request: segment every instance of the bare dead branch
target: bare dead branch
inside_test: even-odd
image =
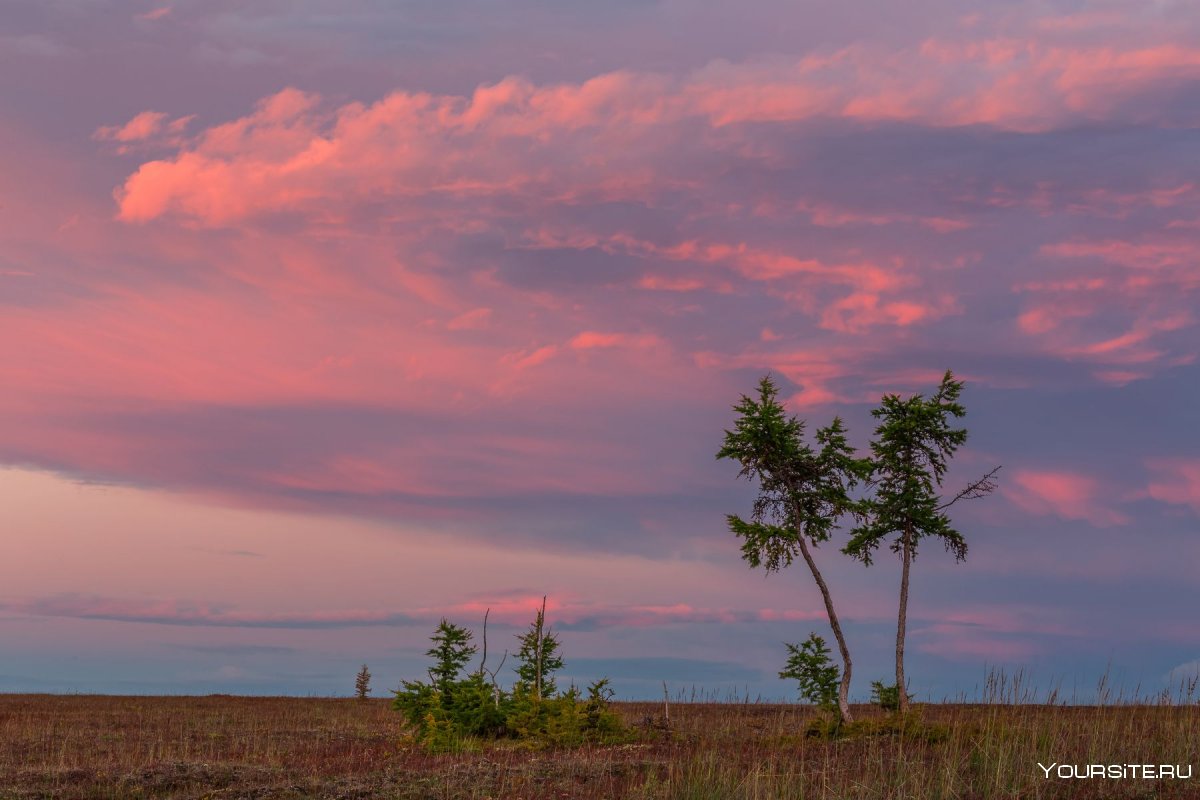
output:
[[[968,485],[949,501],[937,507],[939,511],[947,508],[962,499],[975,499],[989,495],[997,488],[998,484],[994,477],[1003,466],[997,466],[980,478]]]

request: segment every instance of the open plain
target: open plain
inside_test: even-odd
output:
[[[879,708],[854,706],[863,728],[848,737],[829,739],[805,734],[818,712],[802,705],[746,703],[671,703],[666,727],[663,703],[616,703],[615,707],[634,730],[629,744],[573,750],[534,749],[501,742],[454,754],[428,754],[406,739],[401,717],[385,699],[212,696],[184,697],[57,695],[0,695],[0,796],[3,800],[133,798],[297,800],[301,798],[364,799],[537,798],[861,798],[906,800],[1012,798],[1200,798],[1200,779],[1049,778],[1037,764],[1168,764],[1194,768],[1200,760],[1200,707],[1194,704],[1116,704],[1105,706],[1060,706],[1025,704],[933,704],[918,706],[908,725],[894,726]]]

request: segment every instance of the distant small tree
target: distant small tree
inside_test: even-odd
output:
[[[811,550],[829,540],[842,515],[857,513],[858,504],[848,494],[870,471],[867,461],[856,458],[846,438],[842,421],[836,416],[829,426],[816,431],[816,450],[804,440],[805,421],[786,415],[777,398],[778,390],[769,376],[760,380],[757,397],[746,396],[733,408],[738,414],[734,430],[726,430],[724,444],[716,458],[732,458],[742,466],[738,476],[757,480],[760,488],[749,522],[736,515],[727,515],[728,528],[742,540],[742,558],[755,568],[761,566],[769,573],[791,565],[797,555],[803,558],[821,594],[843,663],[838,693],[839,721],[851,722],[848,695],[852,669],[851,657],[830,592]]]
[[[558,654],[560,644],[557,638],[545,625],[545,610],[546,598],[543,597],[542,605],[538,610],[529,630],[518,637],[520,645],[517,655],[519,663],[516,669],[518,680],[515,689],[528,693],[538,700],[554,695],[558,690],[552,674],[564,666],[563,658]]]
[[[880,406],[870,413],[880,422],[874,433],[868,483],[875,491],[863,506],[863,523],[854,529],[843,551],[870,566],[875,549],[894,534],[891,548],[902,560],[896,647],[896,688],[899,710],[904,713],[909,705],[903,666],[911,564],[923,538],[938,537],[959,562],[965,559],[968,547],[961,533],[952,526],[945,510],[960,500],[985,496],[995,490],[997,467],[964,488],[947,502],[938,495],[951,457],[966,440],[967,430],[951,427],[951,420],[965,416],[965,408],[958,402],[963,386],[947,369],[936,392],[929,399],[918,393],[904,400],[894,393],[883,396]]]
[[[370,685],[371,674],[366,664],[363,664],[356,677],[355,688],[357,700],[366,700],[371,690]]]
[[[797,679],[800,696],[824,709],[836,709],[838,698],[839,671],[837,665],[831,662],[830,653],[823,638],[812,632],[808,639],[799,645],[785,643],[789,656],[784,670],[779,673],[780,679]]]

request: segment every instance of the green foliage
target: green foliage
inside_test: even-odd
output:
[[[837,702],[839,671],[837,665],[831,662],[830,653],[822,637],[812,632],[808,639],[798,646],[790,643],[784,643],[790,653],[785,669],[779,673],[780,678],[798,680],[800,694],[803,698],[823,708],[833,708]]]
[[[518,637],[520,644],[517,656],[519,662],[516,671],[518,675],[517,688],[538,698],[553,696],[558,690],[552,674],[564,667],[564,661],[558,653],[560,645],[558,638],[545,626],[545,597],[543,603],[528,631]]]
[[[869,474],[867,461],[855,458],[847,441],[842,421],[836,417],[828,427],[817,430],[816,438],[817,450],[804,440],[805,422],[787,414],[778,400],[778,390],[769,376],[760,381],[757,398],[746,396],[733,409],[739,414],[733,431],[727,430],[717,459],[730,458],[740,463],[739,477],[759,481],[760,490],[749,522],[733,514],[726,517],[730,530],[741,539],[743,558],[752,566],[772,572],[790,565],[800,550],[800,535],[815,545],[828,540],[841,515],[857,512],[857,503],[850,498],[849,491]]]
[[[477,747],[486,739],[514,738],[531,747],[570,747],[592,742],[608,743],[628,740],[629,730],[608,706],[611,695],[606,678],[591,685],[585,700],[574,685],[564,692],[556,692],[551,674],[563,666],[556,639],[544,629],[544,606],[528,633],[519,638],[530,645],[532,657],[522,660],[522,666],[541,664],[542,670],[525,676],[518,667],[519,678],[510,693],[489,682],[482,668],[464,676],[463,671],[476,649],[470,644],[471,632],[443,620],[431,638],[435,645],[426,653],[436,662],[429,672],[430,681],[403,681],[392,706],[403,714],[417,743],[432,752],[456,752]],[[542,691],[540,697],[535,690],[540,679]]]
[[[869,565],[877,548],[891,535],[898,534],[891,545],[892,552],[901,553],[905,543],[915,557],[919,539],[930,537],[941,539],[947,549],[960,561],[966,558],[967,543],[959,532],[952,527],[939,495],[948,460],[967,439],[966,429],[951,427],[951,420],[963,417],[966,411],[958,401],[963,385],[947,370],[936,393],[928,399],[918,394],[904,400],[893,394],[885,395],[871,415],[880,421],[871,444],[872,455],[869,480],[874,489],[873,497],[863,503],[864,521],[852,531],[844,552]]]
[[[434,645],[426,654],[436,662],[428,671],[430,682],[404,681],[393,702],[393,707],[402,712],[410,726],[416,728],[418,741],[433,750],[456,749],[460,745],[451,743],[470,736],[496,736],[504,730],[504,711],[494,690],[479,672],[463,677],[461,673],[477,649],[470,643],[472,633],[443,619],[431,638]]]
[[[401,688],[395,692],[396,697],[393,701],[393,708],[401,712],[410,726],[421,730],[429,724],[432,716],[434,720],[445,717],[444,696],[431,684],[419,681],[402,681]]]
[[[593,732],[603,741],[613,741],[628,736],[622,721],[610,708],[609,704],[615,692],[609,687],[609,678],[602,678],[589,685],[587,699],[584,704],[585,719],[584,724],[586,729]]]
[[[363,664],[356,677],[355,688],[355,693],[358,700],[366,700],[370,692],[370,684],[371,674],[366,664]]]
[[[538,700],[532,696],[514,690],[512,710],[509,719],[514,737],[531,747],[574,747],[589,743],[611,744],[629,741],[630,733],[620,718],[609,706],[610,693],[605,690],[607,678],[589,686],[587,699],[583,698],[578,688],[573,686],[554,696]]]
[[[447,753],[456,753],[476,749],[472,740],[468,738],[443,714],[435,710],[428,712],[422,720],[418,739],[421,745],[432,752]]]
[[[434,659],[435,663],[429,670],[430,681],[441,692],[446,693],[451,691],[461,672],[477,651],[476,647],[470,644],[472,633],[461,626],[450,623],[443,618],[431,639],[435,645],[425,654]]]
[[[953,427],[953,421],[966,415],[965,409],[959,401],[964,382],[956,380],[947,369],[936,392],[929,399],[920,394],[904,399],[894,394],[885,395],[871,415],[879,420],[871,445],[870,473],[867,482],[874,492],[860,505],[860,521],[842,551],[870,566],[877,548],[891,537],[890,549],[901,557],[901,574],[896,653],[896,693],[900,712],[908,708],[903,666],[910,570],[923,538],[937,538],[960,561],[964,560],[969,547],[960,532],[953,528],[945,510],[959,500],[985,496],[997,488],[993,479],[999,467],[972,483],[945,503],[939,493],[951,458],[968,437],[966,429]]]
[[[723,445],[717,454],[717,459],[730,458],[740,463],[739,477],[759,481],[759,490],[749,522],[736,515],[727,515],[728,528],[741,540],[742,558],[752,566],[775,572],[791,565],[797,556],[802,556],[820,591],[842,659],[842,678],[837,694],[840,719],[850,719],[848,695],[852,666],[848,648],[837,617],[831,593],[809,548],[829,540],[843,515],[860,516],[860,504],[851,498],[850,491],[870,475],[869,461],[856,458],[840,418],[835,417],[830,425],[816,431],[816,449],[805,440],[805,422],[785,414],[773,382],[768,375],[759,382],[757,398],[745,395],[734,408],[738,415],[733,430],[726,430]]]
[[[900,702],[898,686],[894,683],[886,685],[880,681],[871,681],[872,688],[871,701],[886,711],[896,711],[899,707]]]

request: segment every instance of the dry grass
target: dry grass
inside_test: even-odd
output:
[[[547,753],[502,744],[460,755],[431,755],[403,744],[400,716],[383,700],[227,697],[119,697],[67,695],[0,695],[0,798],[565,798],[772,798],[970,798],[1200,798],[1200,780],[1063,780],[1044,777],[1036,762],[1189,764],[1199,774],[1200,710],[1195,704],[1070,707],[1024,704],[940,704],[921,707],[916,735],[862,735],[831,741],[803,736],[815,712],[805,707],[746,703],[672,703],[670,732],[656,727],[663,704],[616,704],[622,715],[642,732],[638,744]],[[861,717],[881,719],[878,710],[855,707]]]

